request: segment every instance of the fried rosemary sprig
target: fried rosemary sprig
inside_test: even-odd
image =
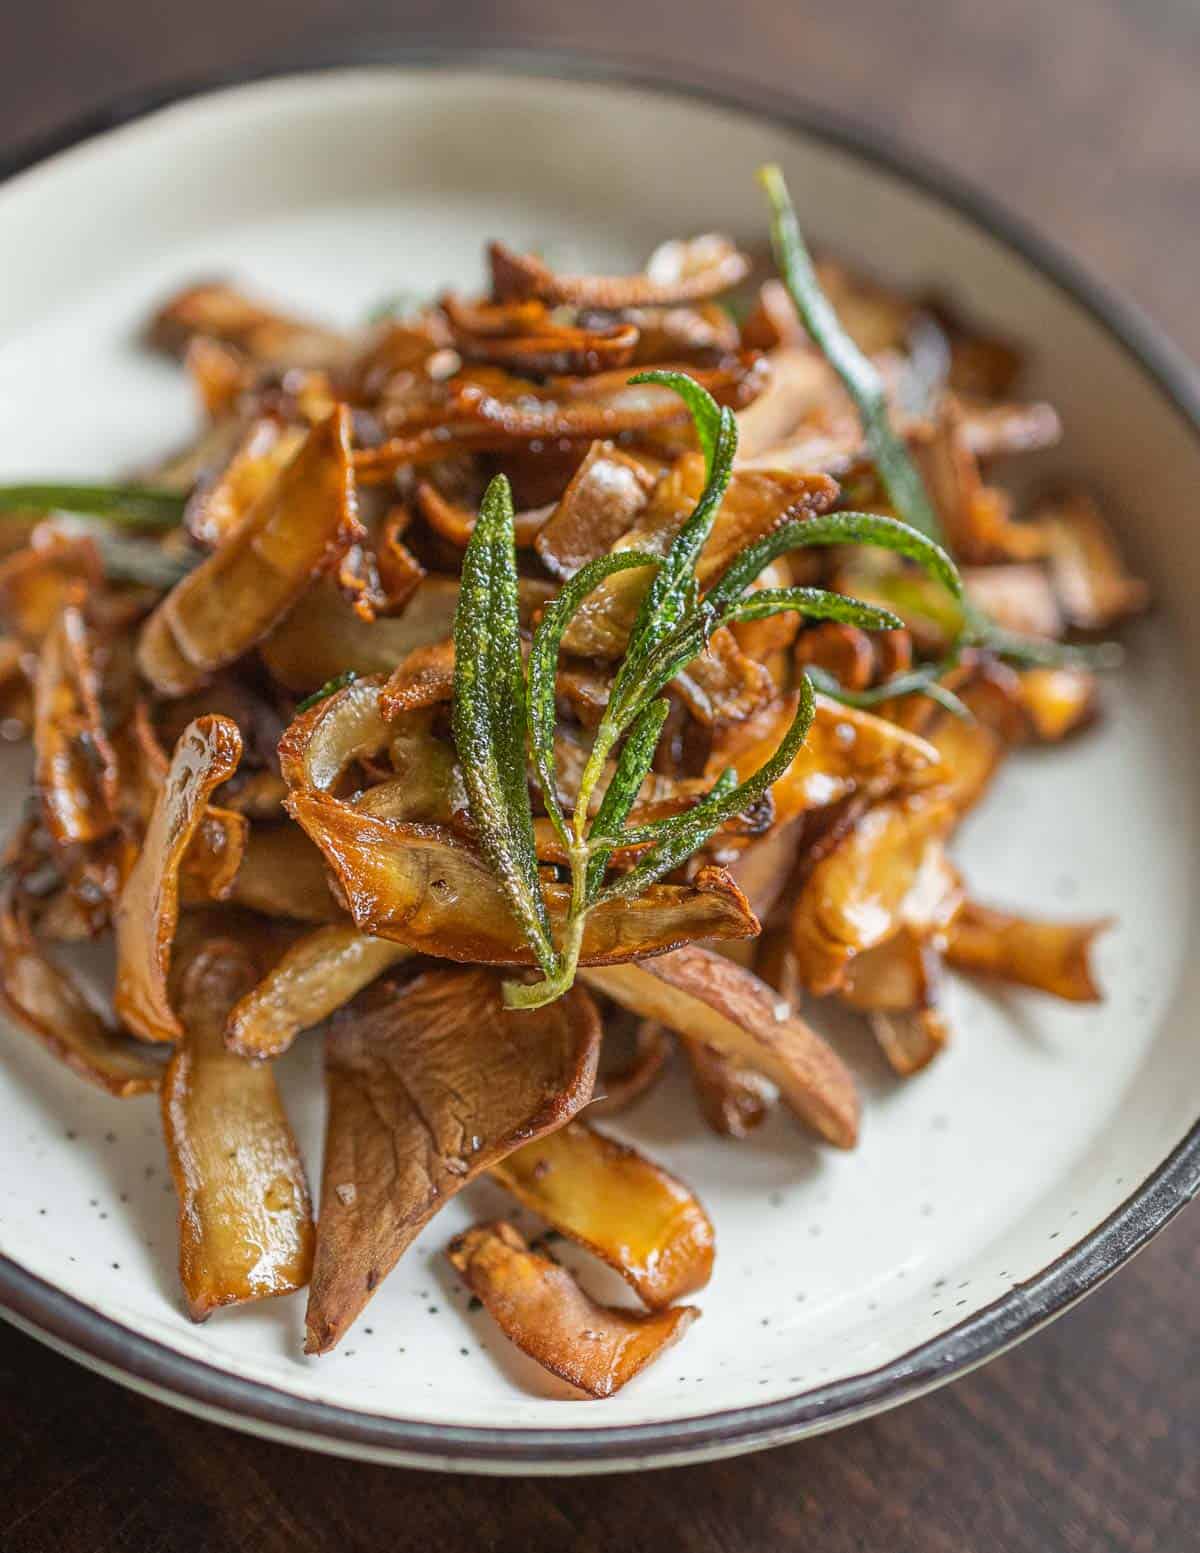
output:
[[[820,284],[780,167],[771,163],[759,169],[758,177],[771,208],[772,248],[781,277],[809,335],[837,373],[859,415],[867,448],[892,508],[899,518],[940,545],[946,542],[924,482],[903,441],[891,424],[883,377],[845,329]],[[1003,630],[965,596],[957,604],[963,626],[948,658],[905,673],[905,691],[929,693],[966,645],[982,647],[1019,665],[1111,667],[1121,658],[1117,644],[1081,647]],[[849,701],[830,681],[827,688]],[[860,695],[852,704],[866,704]]]
[[[730,768],[689,811],[632,828],[625,824],[650,768],[668,706],[663,690],[702,652],[718,626],[787,612],[887,631],[901,623],[889,610],[825,590],[799,587],[754,590],[764,566],[794,548],[848,544],[880,546],[911,559],[960,599],[963,587],[952,561],[937,543],[896,519],[853,511],[789,521],[737,555],[706,595],[701,593],[695,570],[731,478],[738,437],[735,418],[685,373],[648,371],[630,380],[670,387],[688,404],[706,465],[705,490],[664,555],[619,550],[585,564],[546,608],[523,665],[518,636],[514,518],[510,485],[502,474],[491,481],[466,553],[455,625],[456,664],[453,727],[468,799],[483,854],[496,873],[542,971],[542,981],[505,983],[509,1007],[538,1007],[562,995],[575,981],[588,911],[603,901],[636,897],[704,845],[720,826],[752,804],[783,774],[804,742],[815,711],[811,680],[802,677],[796,716],[770,760],[744,782]],[[556,675],[563,634],[585,599],[605,578],[628,568],[652,572],[588,756],[570,814],[562,806],[555,770]],[[526,740],[547,815],[566,851],[572,896],[562,932],[555,941],[538,876],[527,769]],[[607,863],[616,847],[646,847],[634,867],[606,882]],[[591,801],[608,777],[594,815]]]

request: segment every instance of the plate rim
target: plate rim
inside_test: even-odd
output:
[[[61,1351],[166,1402],[240,1428],[315,1448],[409,1466],[476,1472],[605,1471],[693,1462],[758,1449],[843,1425],[896,1406],[959,1376],[1037,1331],[1114,1273],[1200,1191],[1200,1119],[1154,1171],[1096,1228],[1035,1275],[938,1336],[875,1369],[769,1402],[652,1423],[558,1429],[454,1425],[401,1418],[304,1398],[181,1353],[77,1299],[0,1253],[0,1312]],[[489,74],[630,86],[740,112],[844,152],[948,207],[1010,250],[1089,315],[1151,381],[1200,444],[1200,379],[1184,354],[1140,308],[1091,274],[1079,261],[996,200],[941,164],[855,120],[749,81],[639,58],[529,45],[457,44],[444,38],[407,44],[366,36],[348,45],[310,48],[262,67],[223,72],[122,96],[0,156],[0,184],[90,139],[197,96],[292,76],[359,68],[378,70],[457,69]]]

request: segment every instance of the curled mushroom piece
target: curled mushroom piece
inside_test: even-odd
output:
[[[711,1274],[714,1241],[712,1225],[697,1198],[682,1182],[635,1150],[578,1120],[513,1152],[491,1170],[493,1177],[554,1228],[600,1257],[624,1277],[648,1308],[658,1310],[706,1285]]]
[[[631,363],[640,336],[636,325],[626,321],[583,328],[553,316],[551,310],[536,302],[494,303],[470,303],[448,293],[440,304],[448,322],[455,349],[464,360],[480,361],[529,374],[589,374]]]
[[[238,658],[263,638],[321,573],[331,567],[352,543],[363,538],[349,464],[349,412],[342,406],[310,432],[297,453],[266,488],[224,542],[174,587],[144,625],[138,648],[138,664],[145,677],[163,694],[176,697],[195,689],[216,670]]]
[[[76,1074],[115,1097],[124,1098],[158,1089],[162,1074],[162,1064],[119,1031],[114,1022],[86,1000],[70,975],[44,953],[31,931],[10,884],[0,905],[0,1008]]]
[[[318,1024],[347,1003],[367,985],[411,953],[401,945],[366,936],[350,925],[332,924],[309,932],[288,947],[259,983],[243,995],[230,1011],[225,1038],[229,1049],[245,1057],[271,1058],[285,1051],[299,1033]]]
[[[307,1316],[307,1352],[323,1353],[334,1347],[428,1219],[475,1176],[499,1163],[510,1151],[569,1121],[591,1096],[601,1031],[594,1003],[582,988],[538,1011],[510,1012],[503,1008],[498,977],[477,968],[429,971],[404,984],[380,983],[336,1016],[326,1041],[326,1067],[329,1107],[317,1248]]]
[[[253,421],[225,468],[215,480],[201,483],[190,497],[183,519],[193,539],[209,548],[215,548],[232,534],[294,456],[306,436],[302,427],[284,425],[277,417],[267,416]]]
[[[122,889],[115,919],[117,959],[114,1007],[127,1026],[148,1041],[175,1041],[183,1030],[170,1004],[167,985],[172,943],[179,912],[179,879],[181,863],[201,823],[211,792],[234,772],[243,749],[237,725],[223,717],[208,716],[193,721],[180,736],[150,818],[138,857]]]
[[[826,1042],[791,1010],[790,1004],[757,976],[703,946],[692,944],[655,960],[582,970],[583,980],[631,1010],[712,1047],[769,1078],[798,1117],[829,1142],[841,1147],[853,1147],[857,1134],[859,1104],[851,1075]]]
[[[67,604],[47,634],[40,653],[34,695],[35,780],[47,829],[58,843],[92,842],[114,830],[120,785],[116,757],[100,708],[101,681],[96,666],[96,647],[79,606]]]
[[[937,1005],[942,977],[941,934],[936,941],[905,926],[885,942],[857,956],[850,964],[840,994],[844,1002],[867,1015],[874,1034],[889,1063],[896,1072],[907,1077],[927,1065],[945,1045],[950,1031]]]
[[[489,253],[494,294],[502,300],[533,297],[548,303],[615,310],[707,300],[738,284],[749,272],[749,261],[729,238],[715,233],[663,244],[651,255],[643,274],[616,277],[558,274],[533,254],[518,254],[499,241],[490,244]]]
[[[256,362],[289,366],[323,366],[341,362],[347,354],[345,337],[253,300],[225,282],[205,282],[189,287],[168,299],[155,314],[148,331],[153,344],[172,353],[181,353],[199,335],[234,346]]]
[[[1010,914],[967,901],[950,926],[945,950],[947,962],[961,970],[1026,986],[1074,1002],[1097,1002],[1102,997],[1091,964],[1091,948],[1096,937],[1112,925],[1108,919],[1073,922],[1056,922]]]
[[[631,528],[647,502],[656,480],[644,463],[617,449],[611,442],[594,442],[533,543],[543,563],[556,578],[567,579],[589,561],[606,552]]]
[[[294,791],[286,808],[321,849],[340,886],[355,924],[364,932],[404,944],[415,951],[455,960],[491,965],[534,965],[534,956],[496,876],[474,849],[440,825],[385,820],[318,791]],[[704,868],[690,885],[656,885],[633,901],[611,900],[593,909],[585,924],[581,961],[585,964],[607,964],[661,953],[694,939],[750,937],[759,926],[741,893],[724,869]],[[567,885],[545,884],[543,888],[551,923],[565,921],[570,891]]]
[[[66,535],[44,524],[33,530],[29,545],[0,561],[0,616],[6,627],[26,648],[38,648],[58,620],[64,607],[91,593],[100,583],[103,573],[99,551],[91,537]]]
[[[909,914],[924,919],[951,918],[962,896],[937,844],[949,833],[957,814],[953,801],[934,795],[913,794],[883,801],[869,808],[826,857],[817,862],[792,908],[792,944],[805,987],[820,995],[839,988],[854,957],[893,936]]]
[[[610,1397],[674,1343],[700,1314],[694,1306],[679,1306],[640,1315],[597,1304],[580,1287],[567,1269],[531,1248],[512,1225],[499,1221],[473,1228],[452,1241],[446,1252],[456,1271],[508,1337],[523,1352],[552,1373],[595,1398]]]
[[[1085,493],[1070,492],[1041,508],[1032,525],[1045,539],[1051,580],[1068,621],[1080,630],[1102,630],[1145,609],[1150,598],[1146,582],[1131,575],[1125,566],[1114,537],[1097,504]]]
[[[1042,667],[1026,670],[1020,674],[1022,693],[1035,738],[1042,742],[1057,742],[1089,723],[1097,712],[1099,696],[1096,676],[1090,670],[1073,667]]]
[[[179,1205],[180,1273],[192,1320],[203,1321],[217,1308],[292,1292],[308,1283],[314,1237],[309,1192],[303,1165],[269,1065],[248,1062],[226,1050],[223,1037],[227,1012],[255,981],[254,963],[238,942],[216,939],[201,947],[182,976],[179,995],[181,1042],[166,1068],[161,1098],[164,1133]]]
[[[716,1134],[740,1139],[747,1137],[768,1118],[775,1096],[774,1086],[759,1072],[704,1041],[690,1037],[681,1039],[681,1047],[688,1066],[696,1101],[707,1124]]]

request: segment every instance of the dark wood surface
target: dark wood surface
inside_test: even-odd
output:
[[[1049,1331],[960,1383],[895,1413],[833,1436],[723,1464],[599,1480],[509,1481],[441,1478],[321,1458],[225,1432],[133,1396],[0,1326],[0,1547],[7,1553],[159,1553],[459,1550],[735,1553],[801,1548],[817,1553],[1099,1553],[1183,1553],[1200,1545],[1200,1215],[1187,1212],[1130,1267]],[[945,160],[1031,219],[1140,301],[1195,357],[1200,351],[1195,285],[1200,268],[1200,7],[1195,0],[746,0],[606,0],[600,5],[472,0],[292,0],[288,6],[216,0],[189,7],[157,0],[43,0],[23,6],[4,0],[0,55],[0,137],[5,143],[43,132],[127,89],[238,66],[365,34],[417,40],[453,29],[473,42],[538,40],[695,64],[786,88],[871,122]]]

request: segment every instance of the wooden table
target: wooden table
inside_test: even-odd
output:
[[[9,1553],[159,1553],[458,1550],[745,1553],[802,1547],[815,1553],[1055,1553],[1181,1553],[1196,1546],[1200,1474],[1200,1217],[1191,1212],[1073,1315],[987,1369],[901,1411],[827,1438],[719,1465],[612,1479],[527,1482],[438,1478],[316,1457],[226,1432],[130,1395],[0,1326],[0,1545]],[[713,0],[608,0],[585,9],[540,0],[458,0],[452,25],[471,41],[536,40],[717,67],[847,111],[935,154],[998,195],[1140,300],[1193,356],[1200,355],[1197,82],[1200,78],[1200,11],[1194,0],[749,0],[733,6]],[[438,0],[295,0],[285,7],[216,0],[185,8],[149,0],[41,1],[7,9],[0,63],[0,134],[6,142],[46,130],[126,89],[261,61],[369,32],[406,40],[436,36],[451,9]]]

